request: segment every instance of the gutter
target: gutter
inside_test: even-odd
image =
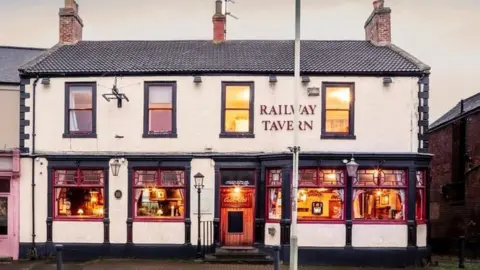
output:
[[[32,248],[30,256],[30,259],[38,259],[38,253],[36,247],[35,236],[36,238],[35,230],[36,226],[35,221],[35,185],[36,187],[35,178],[35,136],[36,138],[35,129],[36,111],[35,107],[36,103],[36,87],[39,80],[39,76],[37,76],[33,83],[32,98],[32,136],[31,159],[32,162],[31,177],[32,194],[31,192],[32,206]]]

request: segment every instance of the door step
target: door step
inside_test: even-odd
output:
[[[208,263],[231,264],[273,264],[273,258],[268,254],[255,248],[251,247],[230,247],[225,247],[217,248],[214,254],[208,255],[205,256],[204,262]]]
[[[0,264],[8,264],[12,262],[13,262],[13,257],[0,257]]]

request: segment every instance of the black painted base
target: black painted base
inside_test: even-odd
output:
[[[383,267],[397,268],[411,266],[421,266],[423,261],[427,260],[429,256],[429,252],[427,248],[419,248],[415,247],[407,248],[376,248],[330,247],[321,248],[319,247],[300,247],[298,253],[298,265],[327,265],[332,266]],[[289,264],[290,246],[286,245],[282,247],[280,256],[284,264]]]
[[[63,250],[62,254],[65,261],[84,261],[93,260],[101,258],[119,258],[152,259],[193,259],[196,255],[196,248],[191,245],[182,245],[166,244],[162,245],[154,244],[117,244],[101,243],[97,244],[93,243],[37,243],[36,246],[38,257],[39,259],[55,256],[55,244],[63,244]],[[20,250],[19,259],[30,259],[32,243],[20,243]]]

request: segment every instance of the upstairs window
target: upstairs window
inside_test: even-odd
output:
[[[253,127],[254,88],[253,83],[241,82],[243,83],[237,82],[233,83],[222,83],[222,115],[221,119],[222,125],[220,137],[244,137],[253,138],[254,134]]]
[[[144,132],[144,137],[176,137],[176,83],[171,83],[152,82],[146,83],[145,90],[145,109]]]
[[[343,139],[354,139],[354,85],[351,83],[324,83],[322,90],[322,138]]]
[[[404,221],[406,213],[406,197],[407,179],[405,170],[358,170],[357,175],[353,180],[353,218],[357,220],[384,221]]]
[[[65,102],[66,106],[65,119],[65,130],[64,137],[96,137],[96,83],[67,83],[66,86]]]

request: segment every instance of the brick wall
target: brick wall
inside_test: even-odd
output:
[[[430,191],[431,205],[430,209],[431,223],[431,230],[432,250],[439,252],[451,252],[457,248],[457,238],[463,233],[463,227],[466,222],[473,221],[480,225],[480,168],[473,170],[465,176],[466,181],[465,204],[453,205],[441,196],[442,185],[452,183],[452,157],[452,147],[453,123],[429,134],[429,152],[434,154],[431,164],[431,174],[432,178]],[[480,165],[480,111],[467,117],[466,122],[466,150],[468,155],[471,159],[471,163],[467,163],[467,167],[465,171]],[[480,232],[478,224],[468,230]]]

